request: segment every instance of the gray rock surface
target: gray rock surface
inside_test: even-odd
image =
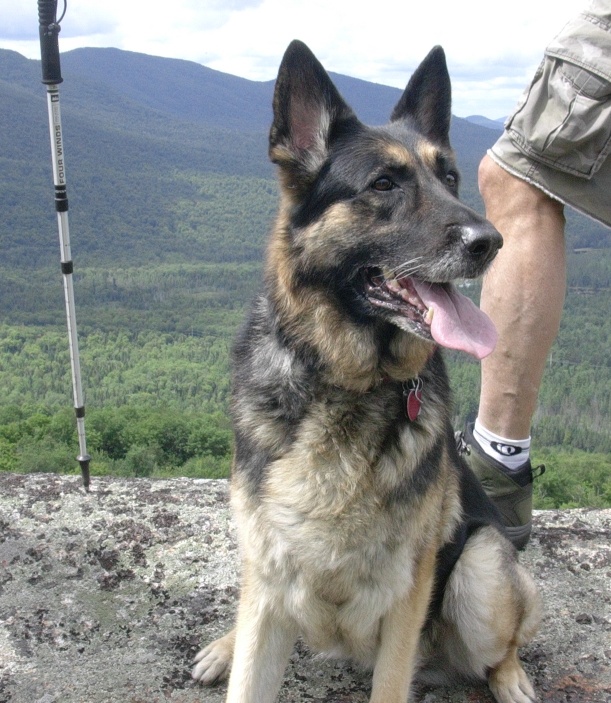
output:
[[[190,660],[200,647],[225,631],[232,624],[238,592],[238,555],[228,503],[228,487],[226,481],[93,478],[91,493],[84,493],[79,478],[44,474],[23,476],[0,474],[0,703],[94,703],[223,702],[225,686],[205,690],[190,680]],[[534,538],[522,558],[536,577],[547,609],[540,633],[532,644],[522,651],[523,660],[543,703],[610,703],[611,695],[611,510],[542,511],[535,516]],[[366,703],[370,677],[347,664],[316,659],[301,645],[296,646],[279,701],[283,703]],[[486,687],[469,685],[455,688],[422,688],[416,691],[417,703],[492,703]]]

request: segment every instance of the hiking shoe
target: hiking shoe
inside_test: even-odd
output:
[[[529,541],[532,525],[533,484],[534,473],[529,459],[516,470],[510,471],[500,463],[485,453],[473,436],[473,424],[468,424],[464,433],[456,433],[457,447],[465,460],[482,485],[485,492],[499,511],[508,536],[517,549],[523,549]],[[544,472],[545,466],[538,466],[539,476]]]

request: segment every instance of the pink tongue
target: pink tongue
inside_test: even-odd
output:
[[[479,359],[483,358],[492,352],[497,340],[497,332],[489,317],[476,306],[470,299],[463,295],[453,286],[443,286],[411,279],[415,288],[423,303],[434,312],[431,327],[431,335],[438,344],[448,348],[464,351]]]

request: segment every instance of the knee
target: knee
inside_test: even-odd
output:
[[[485,202],[491,198],[495,192],[501,188],[506,172],[492,159],[486,154],[480,162],[478,172],[478,185],[480,193]]]
[[[525,181],[515,176],[500,166],[486,154],[480,162],[478,173],[478,186],[482,197],[487,205],[499,197],[507,202],[508,196],[525,201],[531,198],[536,198],[540,195],[547,197],[544,193]]]
[[[488,216],[500,215],[520,217],[550,217],[564,221],[563,214],[563,204],[548,195],[542,190],[524,180],[513,175],[497,164],[493,159],[486,155],[480,162],[478,173],[478,185]]]

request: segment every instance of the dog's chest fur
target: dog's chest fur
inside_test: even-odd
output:
[[[321,382],[321,373],[280,344],[273,335],[263,334],[259,325],[257,334],[249,336],[247,362],[237,369],[233,408],[236,431],[236,462],[233,481],[233,500],[245,557],[255,563],[261,597],[280,598],[313,647],[370,662],[375,653],[380,619],[396,598],[408,591],[413,581],[414,566],[424,545],[444,540],[453,525],[453,477],[447,468],[442,440],[446,406],[440,386],[423,373],[425,386],[421,416],[413,424],[406,418],[401,383],[385,382],[362,394]]]

